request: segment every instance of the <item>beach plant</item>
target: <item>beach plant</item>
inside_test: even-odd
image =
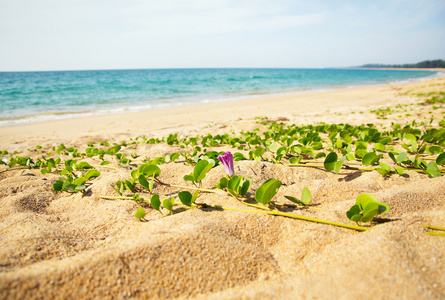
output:
[[[195,166],[193,171],[189,174],[184,176],[184,180],[187,181],[191,181],[194,185],[199,186],[197,185],[201,186],[201,182],[206,176],[206,175],[212,168],[215,164],[215,160],[200,160]]]
[[[72,193],[77,192],[85,192],[87,185],[87,181],[92,178],[100,176],[100,172],[94,169],[88,171],[83,175],[77,177],[71,174],[66,177],[67,178],[62,177],[57,180],[53,185],[53,189],[56,191],[63,191]]]
[[[251,179],[246,179],[242,176],[233,175],[233,176],[222,177],[219,182],[216,186],[218,188],[226,191],[238,200],[240,200],[240,197],[246,196],[250,188],[252,181]]]
[[[346,215],[350,220],[358,224],[361,222],[372,222],[372,221],[376,215],[383,214],[387,213],[389,210],[389,206],[383,203],[380,203],[376,197],[371,194],[365,193],[358,196],[355,203],[349,210]]]
[[[246,179],[242,176],[235,175],[234,166],[234,158],[231,152],[227,152],[222,155],[220,155],[216,158],[222,163],[226,173],[226,177],[222,177],[216,187],[222,190],[226,191],[238,200],[240,200],[240,197],[246,196],[250,188],[251,184],[251,179]]]
[[[139,207],[136,213],[135,214],[135,218],[142,220],[145,216],[146,214],[143,208],[144,207],[139,206]]]

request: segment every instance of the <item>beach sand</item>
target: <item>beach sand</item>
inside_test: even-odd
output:
[[[391,207],[386,217],[393,221],[376,225],[364,232],[288,218],[254,213],[195,208],[167,217],[147,208],[146,223],[133,217],[139,205],[131,200],[104,200],[98,196],[118,196],[109,185],[130,177],[130,169],[118,168],[117,160],[109,164],[118,170],[103,168],[86,194],[54,192],[51,185],[59,178],[58,174],[41,174],[39,170],[17,170],[0,173],[0,299],[164,298],[227,299],[445,299],[445,237],[428,235],[421,223],[445,227],[445,177],[431,178],[424,174],[408,171],[403,176],[393,175],[386,179],[377,172],[343,171],[338,174],[314,168],[298,168],[258,161],[235,161],[236,173],[251,178],[253,191],[268,178],[276,178],[283,183],[276,197],[283,200],[285,195],[300,195],[303,187],[308,187],[321,210],[297,210],[292,213],[353,225],[345,214],[361,193],[370,193]],[[392,122],[427,121],[433,116],[436,123],[443,119],[445,108],[418,105],[420,98],[414,94],[445,90],[445,77],[406,84],[364,87],[270,97],[127,114],[68,120],[4,128],[0,128],[0,150],[19,151],[21,156],[37,157],[62,143],[84,150],[89,142],[109,141],[118,143],[138,137],[160,138],[177,133],[179,137],[212,134],[222,134],[265,129],[267,125],[258,123],[256,117],[266,120],[279,120],[291,124],[347,123],[354,125],[372,123],[389,127]],[[122,151],[129,153],[135,152],[141,157],[154,157],[184,151],[177,147],[161,143],[130,145]],[[176,162],[161,165],[163,181],[173,184],[185,184],[182,178],[193,170],[180,159]],[[247,207],[221,191],[200,195],[199,202],[237,208]],[[204,188],[212,188],[225,173],[221,165],[210,171],[204,181]],[[176,194],[180,190],[155,185],[155,191],[165,198]],[[387,105],[395,109],[383,119],[371,111]],[[218,147],[216,151],[235,150],[229,147]],[[37,145],[43,146],[38,152],[33,151]]]

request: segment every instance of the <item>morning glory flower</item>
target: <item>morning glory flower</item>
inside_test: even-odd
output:
[[[232,156],[231,152],[227,152],[223,155],[220,155],[217,157],[219,161],[221,161],[222,164],[227,174],[227,175],[232,176],[235,174],[234,169],[233,158],[233,154]]]

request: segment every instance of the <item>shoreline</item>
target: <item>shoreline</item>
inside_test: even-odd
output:
[[[69,140],[81,136],[113,135],[118,134],[126,137],[130,131],[133,136],[146,135],[151,131],[160,131],[173,132],[176,127],[192,126],[196,124],[195,119],[207,124],[244,119],[251,119],[266,115],[271,118],[282,117],[290,119],[306,114],[324,113],[338,109],[354,107],[366,109],[374,106],[391,104],[398,90],[412,86],[423,85],[431,81],[438,80],[445,77],[435,77],[435,78],[405,83],[335,89],[327,91],[319,91],[250,98],[251,99],[220,102],[168,108],[163,109],[117,114],[59,120],[7,127],[0,127],[0,143],[5,144],[15,143],[26,140]]]
[[[394,96],[394,90],[409,85],[421,84],[432,79],[403,84],[349,88],[319,92],[314,92],[255,98],[230,102],[222,102],[139,112],[115,115],[107,115],[54,121],[0,128],[0,142],[5,143],[17,142],[16,139],[23,140],[33,139],[38,141],[50,137],[54,139],[71,139],[81,136],[110,135],[119,134],[124,135],[131,130],[134,136],[147,134],[147,130],[152,131],[194,125],[193,120],[200,120],[205,123],[214,123],[243,118],[254,118],[263,115],[266,110],[270,117],[284,117],[291,118],[293,110],[299,114],[303,108],[305,113],[318,113],[321,106],[326,111],[341,107],[357,106],[364,107],[387,104]],[[283,111],[282,106],[289,108]],[[376,100],[376,93],[380,94]]]
[[[389,70],[428,71],[434,73],[428,76],[419,78],[398,79],[393,81],[360,83],[317,86],[309,88],[302,88],[273,90],[256,91],[232,94],[197,95],[184,98],[178,98],[182,101],[174,98],[167,98],[159,102],[152,103],[148,102],[144,103],[126,103],[125,105],[117,106],[113,104],[109,107],[101,107],[80,109],[80,110],[54,112],[48,111],[20,116],[9,119],[6,117],[0,121],[0,128],[9,128],[19,126],[33,125],[35,124],[68,120],[72,119],[89,118],[108,116],[117,116],[127,114],[193,106],[227,102],[243,101],[252,99],[278,97],[299,94],[326,92],[344,89],[383,86],[417,82],[434,78],[445,76],[445,69],[400,69],[394,68]],[[375,68],[350,68],[360,70],[380,70]]]

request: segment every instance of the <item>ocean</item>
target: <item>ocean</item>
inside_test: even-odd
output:
[[[280,94],[306,92],[339,88],[407,82],[443,75],[434,71],[352,69],[143,69],[135,70],[54,71],[36,72],[0,72],[0,127],[80,117],[141,111],[216,102],[229,101]]]

